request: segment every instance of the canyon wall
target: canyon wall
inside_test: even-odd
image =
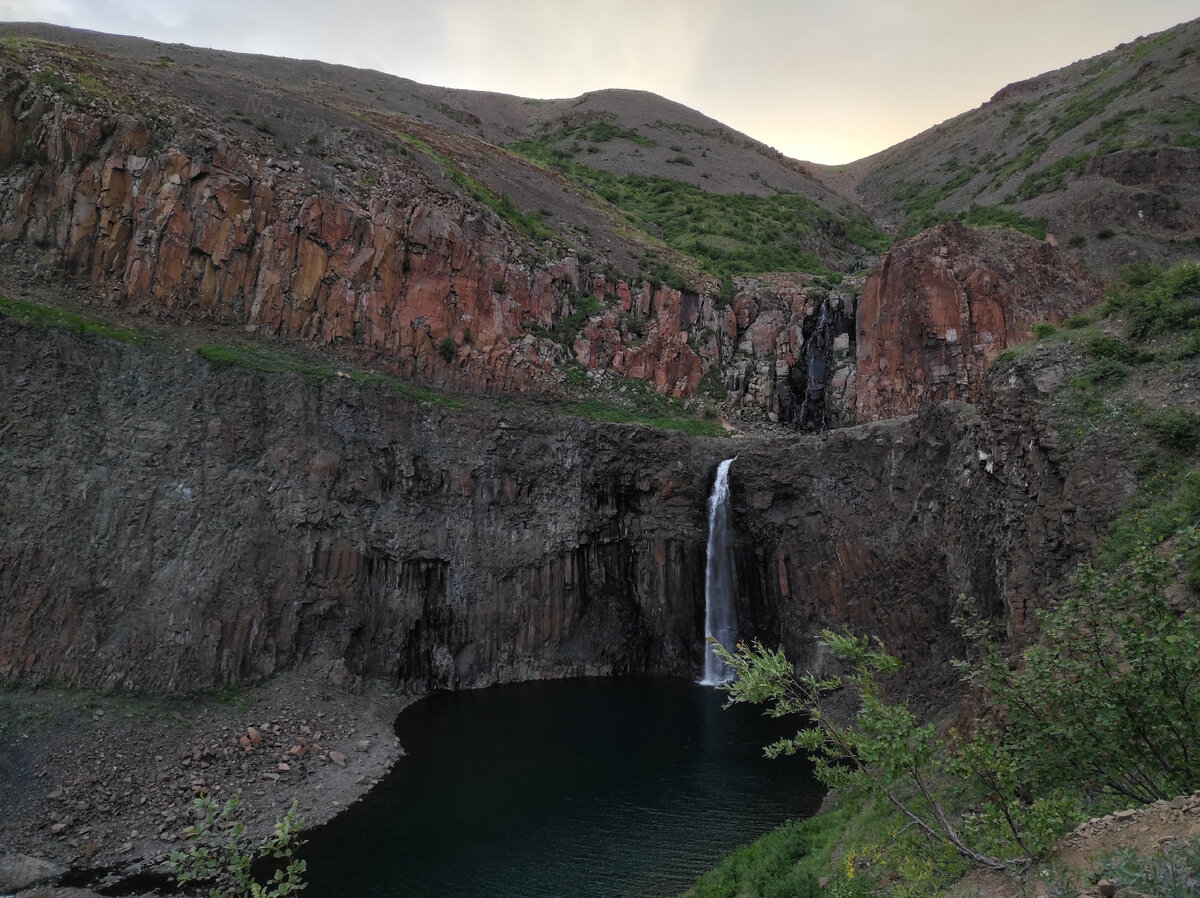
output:
[[[1083,465],[1058,456],[1029,407],[1049,381],[1015,372],[998,389],[986,418],[967,405],[941,404],[922,415],[793,439],[698,439],[667,431],[554,417],[534,406],[439,408],[335,378],[324,382],[211,367],[196,355],[165,354],[0,319],[5,364],[0,369],[0,521],[0,676],[152,690],[181,690],[247,681],[299,665],[313,665],[417,689],[477,686],[504,680],[635,671],[692,674],[701,664],[706,494],[718,459],[739,455],[731,471],[744,635],[759,637],[813,663],[812,638],[822,627],[844,625],[880,635],[920,669],[930,670],[954,648],[947,624],[954,595],[973,591],[993,610],[1018,614],[1088,546],[1116,491],[1102,460]]]

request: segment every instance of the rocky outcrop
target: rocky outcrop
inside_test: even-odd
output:
[[[419,690],[553,676],[647,671],[691,675],[701,664],[706,497],[718,459],[739,455],[731,474],[744,634],[758,636],[815,665],[811,639],[823,627],[844,625],[881,635],[921,671],[931,672],[955,648],[947,623],[954,596],[967,591],[1016,619],[1081,556],[1120,494],[1119,462],[1061,456],[1030,400],[1054,386],[1043,374],[1014,372],[983,399],[995,405],[984,419],[970,405],[940,404],[922,415],[789,439],[700,439],[638,426],[601,425],[517,409],[443,409],[339,379],[310,385],[295,377],[210,368],[205,362],[3,321],[0,336],[7,358],[0,375],[0,526],[0,676],[150,690],[181,690],[254,680],[303,663]]]
[[[1160,147],[1153,149],[1127,149],[1096,155],[1090,161],[1084,173],[1108,179],[1127,186],[1154,187],[1189,183],[1193,184],[1200,180],[1200,149],[1185,147]]]
[[[1032,339],[1031,325],[1038,321],[1058,322],[1100,299],[1100,285],[1073,262],[1060,255],[1053,247],[1006,229],[973,229],[951,220],[892,247],[868,276],[857,311],[857,378],[855,402],[859,420],[876,420],[915,412],[936,401],[950,399],[973,401],[979,394],[984,370],[1004,348]]]
[[[0,240],[39,248],[40,262],[106,286],[112,302],[150,314],[205,319],[246,331],[352,350],[357,356],[407,376],[497,390],[544,389],[554,384],[555,344],[525,336],[530,325],[550,326],[579,280],[574,255],[536,269],[519,261],[523,248],[498,221],[437,188],[417,165],[397,163],[389,168],[385,188],[361,200],[314,191],[307,172],[297,164],[256,157],[213,130],[181,131],[166,147],[141,119],[119,112],[100,117],[9,68],[0,81],[0,163],[11,164],[0,188]]]
[[[747,279],[731,304],[712,295],[622,279],[611,265],[585,263],[565,244],[532,245],[528,237],[410,153],[377,149],[366,186],[328,187],[307,159],[272,159],[200,118],[152,128],[147,119],[96,98],[86,107],[11,66],[0,77],[0,237],[39,272],[62,272],[103,286],[109,302],[130,313],[226,326],[232,332],[317,345],[341,356],[428,383],[503,393],[559,390],[572,357],[591,372],[643,379],[662,395],[692,397],[708,371],[707,392],[737,414],[813,425],[825,416],[799,413],[812,382],[806,343],[816,328],[824,292],[810,287],[803,276],[768,284]],[[589,296],[601,305],[576,333],[565,333],[564,324]],[[845,290],[835,297],[840,309],[851,310],[855,296]],[[359,135],[358,154],[368,154],[370,138]]]

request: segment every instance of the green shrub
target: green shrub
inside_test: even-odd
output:
[[[1196,451],[1200,429],[1200,418],[1183,408],[1177,407],[1170,407],[1165,409],[1147,414],[1145,422],[1147,428],[1159,443],[1171,450],[1182,453],[1190,453]]]
[[[1087,365],[1076,381],[1076,386],[1114,386],[1122,382],[1129,374],[1130,366],[1121,360],[1113,358],[1100,358]]]
[[[1110,311],[1124,310],[1128,318],[1130,335],[1139,339],[1180,330],[1200,318],[1200,264],[1189,262],[1180,262],[1165,270],[1145,265],[1134,265],[1126,268],[1120,280],[1111,285],[1106,295],[1106,308]]]
[[[437,343],[437,351],[439,355],[445,362],[450,363],[454,359],[457,352],[457,346],[452,336],[446,335]]]
[[[1057,331],[1056,327],[1053,323],[1047,322],[1034,322],[1031,327],[1032,332],[1036,339],[1041,340],[1052,337]]]
[[[1192,838],[1180,844],[1168,844],[1157,849],[1149,856],[1140,854],[1133,848],[1118,850],[1100,859],[1096,865],[1098,874],[1120,884],[1125,889],[1134,890],[1139,895],[1151,895],[1157,898],[1193,898],[1200,893],[1200,838]]]
[[[1200,743],[1200,615],[1175,603],[1169,594],[1182,565],[1200,550],[1200,537],[1192,526],[1183,531],[1177,551],[1167,558],[1145,543],[1136,549],[1127,575],[1103,573],[1086,564],[1080,567],[1071,593],[1039,614],[1039,640],[1024,651],[1015,667],[986,639],[986,630],[969,623],[967,627],[982,661],[970,667],[970,681],[987,690],[993,705],[1006,709],[1002,738],[1021,763],[1016,777],[1021,788],[1041,795],[1058,788],[1090,796],[1145,803],[1192,792],[1200,783],[1200,757],[1193,748]]]
[[[193,800],[193,812],[200,820],[185,830],[187,849],[172,851],[170,859],[176,879],[181,887],[192,883],[209,886],[207,898],[278,898],[298,892],[305,887],[303,876],[306,870],[306,861],[294,857],[295,850],[302,844],[296,834],[301,829],[297,816],[297,805],[294,801],[283,819],[275,824],[273,834],[254,848],[244,845],[245,824],[233,818],[239,802],[232,797],[222,807],[208,796]],[[281,862],[266,882],[258,882],[251,870],[252,865],[270,859]]]
[[[1092,358],[1106,360],[1115,360],[1129,365],[1138,364],[1152,360],[1153,355],[1134,345],[1108,334],[1096,334],[1088,339],[1085,344],[1085,350]]]
[[[1098,551],[1098,563],[1106,570],[1113,571],[1136,555],[1143,545],[1160,543],[1200,520],[1200,470],[1186,468],[1177,461],[1168,460],[1164,466],[1147,471],[1140,490],[1110,527]],[[1200,568],[1200,555],[1194,559],[1193,568]],[[1152,460],[1156,466],[1161,460]]]
[[[1089,326],[1095,322],[1095,314],[1091,311],[1085,311],[1072,316],[1066,319],[1063,323],[1064,329],[1073,330],[1081,329]]]
[[[1042,194],[1062,189],[1064,185],[1063,175],[1069,172],[1077,175],[1082,172],[1092,157],[1089,152],[1061,158],[1046,168],[1027,176],[1018,189],[1020,199],[1027,200]]]
[[[1178,358],[1183,359],[1193,358],[1200,354],[1200,328],[1192,328],[1179,344],[1176,353]]]
[[[1037,640],[1011,660],[993,639],[997,622],[982,618],[975,603],[963,597],[955,620],[968,638],[975,661],[955,663],[983,703],[963,733],[950,729],[941,737],[931,724],[920,724],[903,701],[888,698],[882,681],[900,667],[877,640],[825,631],[821,642],[848,673],[826,678],[798,674],[782,653],[756,644],[725,656],[738,673],[728,688],[732,702],[765,703],[771,716],[803,712],[810,727],[767,747],[768,755],[805,751],[812,759],[817,777],[846,796],[874,795],[894,808],[902,823],[896,836],[872,850],[863,871],[876,870],[865,894],[932,895],[967,863],[1003,869],[1023,867],[1091,811],[1130,801],[1142,803],[1193,791],[1200,781],[1200,660],[1200,614],[1173,599],[1174,582],[1200,550],[1200,536],[1193,525],[1180,531],[1175,553],[1166,557],[1143,543],[1121,576],[1081,565],[1071,592],[1039,613]],[[832,713],[825,697],[846,685],[858,696],[858,711],[852,722]],[[859,872],[863,846],[843,844],[846,874],[830,886],[839,890]],[[757,894],[731,879],[722,895]]]

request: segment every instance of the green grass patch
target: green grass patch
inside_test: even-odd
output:
[[[820,895],[817,882],[830,871],[832,852],[851,817],[849,808],[842,808],[804,820],[789,822],[734,852],[697,880],[683,898],[803,898]]]
[[[1130,123],[1140,117],[1144,117],[1146,113],[1145,107],[1139,107],[1123,111],[1101,121],[1095,128],[1084,135],[1084,142],[1089,143],[1100,142],[1099,153],[1104,154],[1121,148],[1124,143],[1124,136],[1128,131]]]
[[[554,234],[544,223],[539,213],[528,213],[518,209],[507,194],[497,194],[485,185],[472,178],[449,156],[438,151],[421,138],[380,122],[371,122],[375,124],[383,124],[391,135],[439,164],[453,183],[474,200],[486,206],[531,240],[541,242],[553,238]]]
[[[1160,543],[1200,520],[1200,469],[1169,455],[1164,459],[1151,460],[1137,493],[1110,527],[1099,549],[1098,562],[1103,569],[1113,571],[1133,556],[1140,545]],[[1200,558],[1192,562],[1193,574],[1200,566]]]
[[[615,378],[617,385],[600,387],[593,395],[568,400],[559,404],[558,409],[561,413],[578,416],[590,421],[635,424],[680,431],[695,436],[727,436],[726,432],[717,420],[697,415],[689,411],[681,400],[659,395],[648,382],[634,378]]]
[[[412,401],[449,408],[461,408],[465,406],[461,399],[418,386],[377,372],[306,361],[286,353],[253,346],[230,344],[209,344],[198,348],[197,353],[215,367],[234,367],[258,373],[270,374],[279,373],[296,375],[311,383],[340,378],[350,379],[361,387],[391,390]]]
[[[1193,262],[1180,262],[1166,269],[1145,265],[1132,265],[1127,267],[1120,278],[1112,283],[1106,293],[1105,311],[1110,314],[1119,311],[1127,315],[1129,334],[1136,339],[1145,339],[1154,335],[1179,333],[1200,320],[1200,264]]]
[[[1017,192],[1020,199],[1027,200],[1043,194],[1061,190],[1064,186],[1064,174],[1071,173],[1077,175],[1083,171],[1092,158],[1092,154],[1086,152],[1062,158],[1047,167],[1029,175],[1024,179]]]
[[[557,146],[558,138],[545,137],[516,143],[510,149],[527,158],[558,171],[579,187],[617,208],[631,224],[696,262],[703,270],[714,275],[752,275],[775,271],[803,271],[815,274],[828,274],[827,265],[804,245],[817,244],[835,219],[841,223],[845,246],[880,252],[891,242],[863,216],[836,216],[796,193],[779,192],[768,195],[710,193],[682,181],[658,176],[629,175],[621,177],[577,163],[570,151]]]
[[[1011,209],[1000,206],[985,206],[974,204],[965,212],[951,213],[919,212],[916,218],[910,218],[905,228],[905,234],[909,235],[947,220],[956,219],[971,227],[1001,227],[1025,233],[1038,240],[1044,239],[1046,234],[1046,220],[1042,218],[1029,218]]]
[[[13,299],[0,295],[0,313],[7,317],[44,327],[54,327],[65,328],[81,334],[115,340],[139,346],[143,341],[141,334],[102,321],[59,308],[26,301]]]

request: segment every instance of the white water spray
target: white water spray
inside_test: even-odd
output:
[[[734,651],[736,638],[736,592],[728,479],[729,468],[735,459],[726,459],[719,464],[708,506],[709,533],[708,538],[705,589],[705,623],[706,633],[704,678],[699,682],[703,685],[720,685],[734,678],[734,670],[717,656],[709,639],[713,638],[728,651]]]

